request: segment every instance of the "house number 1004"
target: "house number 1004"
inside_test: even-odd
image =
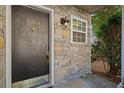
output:
[[[31,25],[33,33],[34,32],[35,32],[39,25],[41,24],[40,21],[34,19],[28,18],[27,19],[27,23]]]

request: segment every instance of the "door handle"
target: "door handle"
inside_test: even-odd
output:
[[[48,64],[49,62],[49,53],[47,49],[46,58]]]

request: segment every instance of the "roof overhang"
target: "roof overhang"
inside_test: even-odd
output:
[[[94,12],[100,11],[100,10],[105,8],[106,7],[108,6],[106,5],[75,5],[75,7],[76,7],[83,10],[88,13],[91,14],[96,13]]]

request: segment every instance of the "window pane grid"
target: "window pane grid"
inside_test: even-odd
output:
[[[75,30],[82,31],[86,31],[86,23],[76,19],[73,19],[73,29]]]
[[[85,42],[85,35],[86,33],[74,32],[73,33],[73,41],[76,42]]]
[[[73,34],[72,38],[73,42],[86,42],[86,22],[82,20],[77,18],[73,18],[72,21],[72,30],[73,28],[72,33],[73,33],[72,36]]]

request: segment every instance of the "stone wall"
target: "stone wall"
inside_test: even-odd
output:
[[[0,87],[5,87],[5,74],[6,76],[5,71],[5,63],[6,65],[5,60],[5,32],[6,24],[5,26],[6,22],[5,24],[6,18],[6,13],[5,6],[2,6],[1,4],[0,9]]]
[[[54,35],[54,42],[55,54],[55,83],[62,81],[62,82],[70,79],[76,78],[82,75],[84,75],[91,72],[90,52],[90,31],[89,27],[90,17],[88,14],[83,11],[72,6],[46,6],[53,9],[54,9],[54,14],[55,20],[54,24],[55,28]],[[64,26],[60,24],[60,18],[67,16],[69,20],[71,19],[71,15],[74,15],[82,18],[87,20],[88,22],[88,42],[87,44],[75,44],[70,42],[71,36],[71,24],[69,23],[67,27],[64,27]],[[0,87],[5,87],[5,50],[5,27],[6,29],[5,20],[5,14],[6,12],[5,7],[7,6],[0,6]]]
[[[76,78],[82,75],[84,75],[88,73],[91,73],[91,69],[90,52],[91,51],[90,44],[90,18],[89,14],[88,14],[83,11],[72,6],[47,6],[49,7],[53,9],[54,9],[54,16],[55,20],[54,27],[55,25],[54,37],[55,59],[55,83],[62,81],[62,82],[67,80]],[[60,20],[61,18],[67,16],[70,21],[71,21],[71,15],[74,15],[84,19],[88,21],[88,29],[87,27],[88,33],[88,43],[86,44],[77,44],[71,43],[71,22],[69,23],[67,27],[63,27],[65,26],[61,25]]]

